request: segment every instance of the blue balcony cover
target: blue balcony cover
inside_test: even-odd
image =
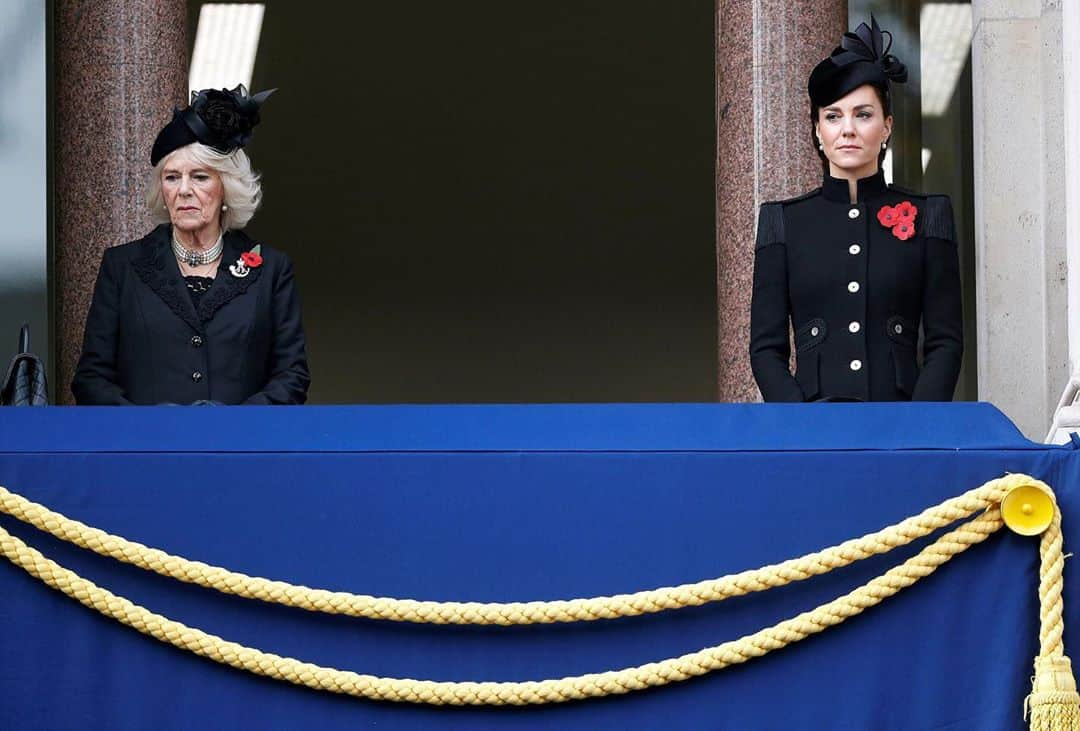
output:
[[[0,414],[0,485],[93,526],[180,555],[251,574],[327,589],[431,600],[523,601],[613,594],[697,581],[799,556],[884,527],[1007,472],[1028,472],[1054,487],[1063,511],[1066,550],[1080,551],[1080,451],[1028,442],[995,408],[982,404],[682,405],[593,405],[10,409]],[[1038,644],[1037,540],[1002,531],[910,589],[836,628],[762,658],[685,682],[624,696],[531,708],[438,708],[382,703],[321,693],[225,668],[147,637],[78,605],[5,561],[0,563],[0,728],[8,729],[601,729],[732,729],[1019,730]],[[844,594],[917,551],[926,541],[796,585],[702,607],[612,621],[512,628],[411,625],[318,615],[218,594],[89,554],[3,516],[3,527],[85,577],[160,614],[234,641],[318,664],[375,675],[442,680],[517,680],[555,678],[644,664],[736,639]],[[1080,594],[1075,564],[1066,562],[1066,650],[1080,657]]]

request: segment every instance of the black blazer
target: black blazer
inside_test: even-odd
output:
[[[851,205],[847,181],[826,176],[822,187],[798,198],[761,205],[757,234],[751,314],[751,366],[764,401],[864,400],[877,401],[921,400],[950,402],[957,380],[963,351],[961,289],[951,203],[947,196],[920,194],[885,184],[882,173],[858,181],[858,201]],[[877,219],[881,207],[897,205],[907,200],[917,208],[914,236],[903,241]],[[790,372],[789,321],[794,332],[797,366],[794,378]],[[917,352],[920,324],[924,334],[922,367],[918,366]]]
[[[86,323],[83,349],[71,387],[78,405],[189,404],[203,399],[228,404],[303,404],[310,382],[300,308],[290,260],[285,254],[262,245],[262,264],[241,278],[229,272],[242,253],[256,246],[243,232],[231,231],[225,235],[222,259],[214,282],[195,310],[171,248],[171,227],[165,223],[142,239],[105,250]]]

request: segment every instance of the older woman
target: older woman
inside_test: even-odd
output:
[[[259,120],[259,108],[270,92],[249,96],[242,85],[233,90],[204,90],[193,94],[189,108],[175,113],[153,144],[147,201],[152,215],[161,224],[141,239],[105,250],[86,323],[83,350],[71,388],[78,404],[303,404],[310,382],[300,308],[290,261],[284,253],[257,243],[241,231],[260,205],[261,185],[243,148]]]
[[[883,33],[873,19],[870,28],[863,24],[813,70],[808,83],[813,140],[823,165],[823,186],[796,198],[762,205],[758,222],[751,315],[751,366],[765,401],[849,401],[952,400],[963,351],[960,278],[951,204],[947,196],[923,194],[886,184],[881,167],[894,124],[891,112],[891,82],[906,82],[907,70],[883,43]],[[797,364],[794,377],[790,371],[789,324],[794,331]],[[924,334],[921,366],[917,357],[920,325]]]

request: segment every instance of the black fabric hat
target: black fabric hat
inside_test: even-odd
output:
[[[223,153],[228,153],[246,145],[260,119],[259,108],[276,89],[272,89],[249,96],[245,87],[241,84],[234,89],[209,89],[193,92],[189,107],[183,110],[174,109],[173,118],[158,134],[153,144],[150,156],[151,165],[156,166],[159,161],[172,152],[191,143],[199,142]]]
[[[839,46],[813,69],[808,82],[808,90],[811,101],[817,107],[827,106],[864,84],[872,84],[888,91],[890,82],[905,83],[908,77],[906,66],[897,58],[889,53],[892,43],[892,34],[887,31],[882,31],[872,15],[870,28],[864,22],[853,32],[844,33]],[[883,46],[883,35],[888,35],[888,46]]]

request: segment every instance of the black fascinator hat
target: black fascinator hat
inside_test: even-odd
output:
[[[172,120],[159,132],[151,150],[150,161],[153,166],[170,153],[191,143],[199,142],[225,154],[246,145],[251,138],[254,128],[260,121],[259,108],[276,89],[267,90],[250,96],[242,84],[233,89],[208,89],[193,91],[189,107],[183,110],[174,109]]]
[[[864,84],[871,84],[888,91],[890,82],[905,83],[908,77],[907,68],[897,57],[889,53],[893,41],[892,34],[887,31],[882,31],[872,14],[869,28],[864,22],[853,32],[844,33],[839,46],[813,69],[808,82],[808,90],[811,101],[817,107],[827,106]],[[888,35],[888,46],[884,45],[883,38]]]

